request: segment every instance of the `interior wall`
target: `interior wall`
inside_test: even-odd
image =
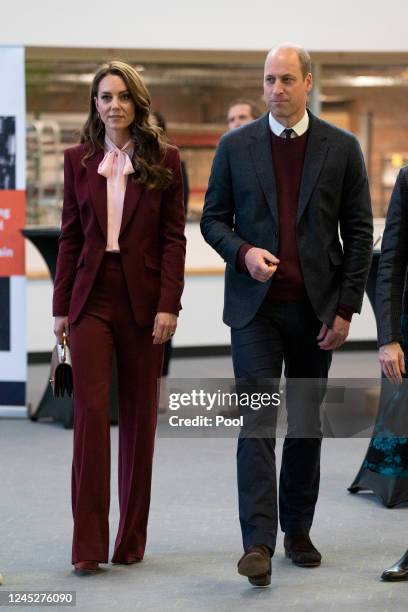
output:
[[[187,242],[187,250],[185,288],[182,299],[182,310],[180,314],[177,332],[174,339],[174,347],[230,345],[230,329],[222,323],[224,292],[223,260],[202,240],[198,223],[189,223],[186,228]],[[27,316],[28,352],[49,352],[54,342],[51,311],[52,295],[52,284],[50,279],[43,276],[46,270],[43,260],[34,247],[27,242],[27,259],[31,266],[27,287]],[[376,337],[376,326],[373,310],[366,295],[361,315],[354,315],[349,339],[353,341],[374,341]],[[380,233],[381,227],[375,233]]]
[[[186,277],[186,282],[182,300],[183,308],[180,314],[177,333],[174,339],[174,347],[188,347],[230,345],[230,329],[222,323],[222,318],[224,287],[224,276],[210,276]],[[52,290],[51,280],[29,280],[27,284],[27,352],[48,352],[52,350],[55,340],[52,330],[53,322],[51,314]],[[363,304],[362,314],[354,316],[348,340],[353,341],[376,341],[376,326],[374,314],[366,295]]]
[[[290,5],[262,0],[223,2],[208,0],[204,3],[181,0],[174,2],[158,0],[154,3],[124,0],[119,4],[106,7],[96,0],[71,0],[69,4],[47,0],[16,0],[7,4],[7,16],[0,22],[0,41],[4,45],[111,47],[161,49],[220,49],[263,50],[288,38],[314,51],[401,51],[407,48],[406,27],[408,12],[406,0],[389,0],[386,4],[369,0],[343,0],[341,5],[323,0],[292,0]]]

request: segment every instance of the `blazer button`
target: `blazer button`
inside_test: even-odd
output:
[[[274,237],[278,238],[278,231],[275,231],[274,233]]]

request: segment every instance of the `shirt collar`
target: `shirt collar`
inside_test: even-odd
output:
[[[305,111],[304,116],[294,125],[290,127],[296,134],[296,136],[302,136],[307,130],[309,126],[309,116],[306,110]],[[269,113],[269,125],[272,132],[277,136],[281,136],[283,132],[286,128],[275,119],[271,113]]]
[[[131,157],[132,157],[134,150],[134,142],[132,138],[129,139],[121,149],[119,149],[111,139],[105,134],[105,151],[107,152],[112,150],[121,151],[126,153]]]

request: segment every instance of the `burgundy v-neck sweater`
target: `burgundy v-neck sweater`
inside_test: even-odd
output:
[[[303,300],[307,297],[298,253],[296,230],[296,223],[300,184],[302,175],[308,132],[299,137],[288,139],[277,136],[271,132],[272,163],[275,177],[279,224],[279,243],[278,252],[274,253],[280,261],[266,297],[267,300],[295,301]],[[246,244],[239,249],[237,260],[237,266],[240,271],[246,270],[245,255],[252,245]]]
[[[276,184],[276,189],[279,223],[279,246],[276,255],[280,261],[267,295],[267,300],[297,301],[307,298],[299,259],[296,230],[296,223],[300,186],[303,169],[308,132],[307,130],[302,136],[287,139],[277,136],[271,131],[272,158]]]

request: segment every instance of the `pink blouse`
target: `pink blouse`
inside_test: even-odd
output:
[[[119,251],[118,239],[122,221],[123,207],[128,175],[134,173],[134,169],[131,160],[134,149],[134,143],[131,138],[120,150],[105,134],[105,155],[98,167],[98,173],[107,178],[107,240],[106,251]]]

